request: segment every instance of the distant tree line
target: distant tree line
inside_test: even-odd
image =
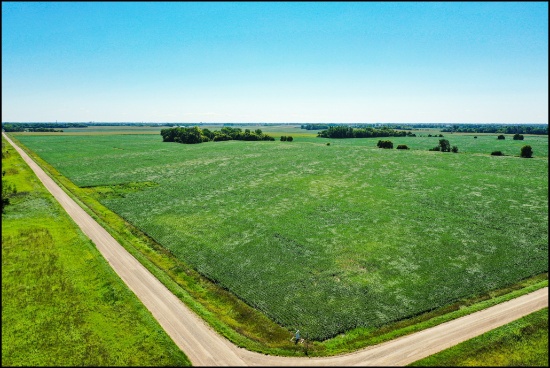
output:
[[[312,130],[320,130],[327,129],[331,126],[336,126],[336,124],[302,124],[301,127],[301,129]]]
[[[244,131],[240,128],[224,127],[216,131],[212,131],[206,128],[202,129],[197,126],[192,127],[178,127],[162,129],[160,134],[163,138],[163,142],[174,142],[188,144],[194,144],[211,141],[245,140],[246,141],[274,141],[274,138],[264,133],[259,129],[252,131],[249,129],[245,129]]]
[[[385,127],[380,128],[382,129],[377,129],[369,127],[365,128],[354,128],[347,126],[332,126],[327,129],[318,132],[318,137],[327,138],[360,138],[383,137],[389,137],[391,136],[396,137],[409,136],[413,137],[417,136],[414,133],[402,131],[398,131]]]
[[[515,134],[525,134],[548,135],[548,124],[524,124],[520,125],[498,124],[455,124],[440,130],[443,132],[478,133],[492,133]]]
[[[86,127],[86,125],[78,123],[2,123],[2,129],[7,132],[62,132],[61,128],[77,128]]]

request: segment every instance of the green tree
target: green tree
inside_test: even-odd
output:
[[[502,135],[498,135],[497,139],[500,140],[505,140],[505,136],[501,134]]]
[[[524,140],[524,136],[518,133],[516,133],[515,135],[514,133],[513,140]]]
[[[446,139],[440,139],[439,142],[439,146],[441,151],[444,152],[450,152],[451,148],[449,141]]]
[[[533,151],[531,146],[530,145],[526,145],[521,148],[521,157],[526,158],[531,158],[533,154]]]

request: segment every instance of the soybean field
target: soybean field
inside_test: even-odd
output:
[[[439,138],[427,136],[388,138],[396,144],[406,144],[411,150],[381,149],[376,147],[377,139],[327,139],[297,134],[293,142],[250,142],[240,141],[210,142],[192,145],[163,142],[160,134],[111,135],[16,134],[16,138],[77,185],[95,193],[103,204],[143,231],[181,260],[290,330],[298,329],[312,339],[323,340],[357,327],[374,328],[446,305],[460,299],[481,294],[548,271],[548,136],[526,136],[524,141],[497,140],[496,135],[445,135],[451,144],[459,147],[459,153],[427,151],[437,145]],[[527,144],[533,146],[534,158],[519,158],[520,147]],[[506,156],[495,157],[489,154],[501,150]]]

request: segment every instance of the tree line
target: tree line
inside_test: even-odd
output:
[[[197,126],[192,127],[178,127],[162,129],[160,134],[163,138],[163,142],[174,142],[186,144],[195,144],[204,142],[215,141],[241,140],[248,141],[274,141],[274,138],[264,133],[259,129],[252,131],[249,129],[245,129],[244,131],[240,128],[224,127],[219,130],[213,131],[206,128],[202,129]]]
[[[86,127],[86,125],[78,123],[2,123],[2,129],[6,132],[62,132],[61,128],[77,128]]]
[[[548,124],[534,124],[516,125],[494,124],[455,124],[440,130],[443,132],[478,133],[491,133],[514,134],[525,134],[548,135]]]
[[[383,137],[391,137],[389,136],[398,137],[408,136],[415,137],[416,135],[415,133],[402,131],[397,131],[393,129],[385,127],[378,129],[370,127],[364,128],[354,128],[347,126],[332,126],[327,129],[319,132],[318,133],[318,137],[327,138],[360,138]]]

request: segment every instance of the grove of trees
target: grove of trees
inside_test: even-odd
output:
[[[264,133],[259,129],[252,131],[248,129],[243,130],[239,128],[225,127],[218,131],[212,131],[206,128],[202,129],[197,126],[192,127],[178,127],[162,129],[160,134],[163,138],[163,142],[174,142],[188,144],[194,144],[211,141],[245,140],[246,141],[274,141],[274,138]]]
[[[417,136],[414,133],[402,131],[398,131],[385,127],[378,129],[369,127],[363,128],[354,128],[347,126],[330,126],[328,129],[318,132],[318,137],[327,138],[360,138],[383,137],[396,137],[409,136],[413,137]]]

